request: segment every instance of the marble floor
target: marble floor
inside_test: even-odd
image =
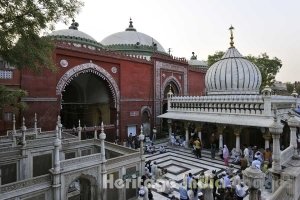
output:
[[[211,159],[210,152],[211,151],[205,150],[202,151],[202,158],[198,158],[192,153],[191,149],[187,149],[183,147],[177,147],[166,146],[167,152],[159,155],[159,151],[153,154],[145,154],[146,160],[156,161],[158,167],[160,167],[168,170],[167,174],[165,174],[165,180],[172,180],[172,184],[173,192],[168,195],[161,192],[160,187],[163,184],[159,181],[152,185],[154,195],[155,199],[169,199],[173,195],[179,198],[179,194],[178,190],[179,186],[182,182],[185,175],[191,172],[194,176],[198,176],[202,172],[210,174],[212,170],[216,170],[217,174],[223,172],[226,168],[223,161],[220,157],[216,157],[215,159]],[[234,164],[234,171],[237,171],[240,167]],[[159,144],[162,145],[167,145],[165,144]]]

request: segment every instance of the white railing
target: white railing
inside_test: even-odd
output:
[[[242,95],[234,95],[230,96],[208,96],[188,97],[184,96],[180,97],[172,97],[170,104],[170,111],[185,111],[202,112],[225,113],[229,113],[262,115],[264,110],[264,104],[262,96],[254,95],[250,95],[246,96]]]
[[[270,200],[290,200],[294,199],[292,195],[289,192],[290,189],[288,188],[290,187],[289,182],[284,181],[280,187],[273,193],[274,194],[267,199]]]
[[[292,157],[294,154],[294,150],[295,150],[293,145],[291,145],[283,151],[281,151],[280,155],[280,159],[281,165],[283,165],[292,159]]]
[[[62,161],[61,160],[61,164],[60,162],[62,168],[64,169],[70,167],[75,167],[79,165],[83,165],[87,163],[95,162],[99,162],[100,164],[101,158],[101,153],[96,153],[98,154],[94,154],[86,156],[79,157]]]
[[[20,189],[24,189],[24,188],[36,185],[39,185],[43,183],[49,183],[49,187],[51,183],[51,177],[48,173],[47,175],[45,175],[37,177],[30,179],[25,180],[12,183],[0,186],[0,194],[2,194],[8,192],[15,191]]]

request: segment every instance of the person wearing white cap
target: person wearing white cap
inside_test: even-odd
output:
[[[259,161],[257,156],[253,158],[255,159],[252,161],[252,167],[254,167],[258,169],[262,168],[261,167],[261,162]]]

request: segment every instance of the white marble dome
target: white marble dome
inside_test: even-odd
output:
[[[242,56],[235,47],[231,46],[227,51],[220,60],[213,64],[208,70],[205,77],[205,83],[208,95],[219,95],[233,94],[237,95],[254,94],[259,94],[259,90],[261,83],[262,79],[261,74],[257,66]]]
[[[79,38],[85,39],[93,41],[97,42],[96,41],[94,38],[87,34],[81,31],[73,29],[64,29],[62,30],[53,31],[53,32],[48,35],[51,36],[63,36]]]
[[[161,44],[156,40],[150,36],[146,34],[139,32],[136,31],[132,24],[132,22],[130,19],[130,24],[128,28],[124,31],[122,32],[118,32],[108,36],[101,41],[101,44],[108,46],[114,46],[129,45],[144,46],[153,47],[153,45],[155,45],[157,51],[166,53],[165,52],[165,51]]]
[[[70,37],[75,39],[88,40],[95,42],[97,42],[94,38],[87,34],[83,32],[78,30],[78,27],[79,25],[73,18],[71,26],[70,25],[69,29],[66,29],[54,31],[53,32],[49,34],[49,36],[60,37]]]

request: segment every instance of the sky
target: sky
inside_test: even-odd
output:
[[[300,81],[300,1],[296,0],[180,0],[107,0],[103,1],[95,0],[82,0],[85,5],[81,9],[75,19],[79,24],[79,30],[88,34],[94,38],[99,42],[106,37],[114,33],[123,31],[129,26],[129,18],[131,17],[133,21],[133,25],[138,31],[146,34],[154,38],[163,46],[166,51],[171,47],[171,54],[177,57],[184,57],[188,59],[192,56],[191,52],[195,52],[199,60],[207,60],[208,55],[212,55],[217,51],[226,51],[229,46],[230,38],[230,34],[228,29],[231,25],[235,28],[234,33],[234,38],[235,46],[242,55],[252,55],[257,56],[262,53],[266,52],[270,57],[276,57],[282,60],[283,65],[276,77],[276,80],[286,82]],[[56,30],[67,28],[70,25],[60,24],[56,24]]]

